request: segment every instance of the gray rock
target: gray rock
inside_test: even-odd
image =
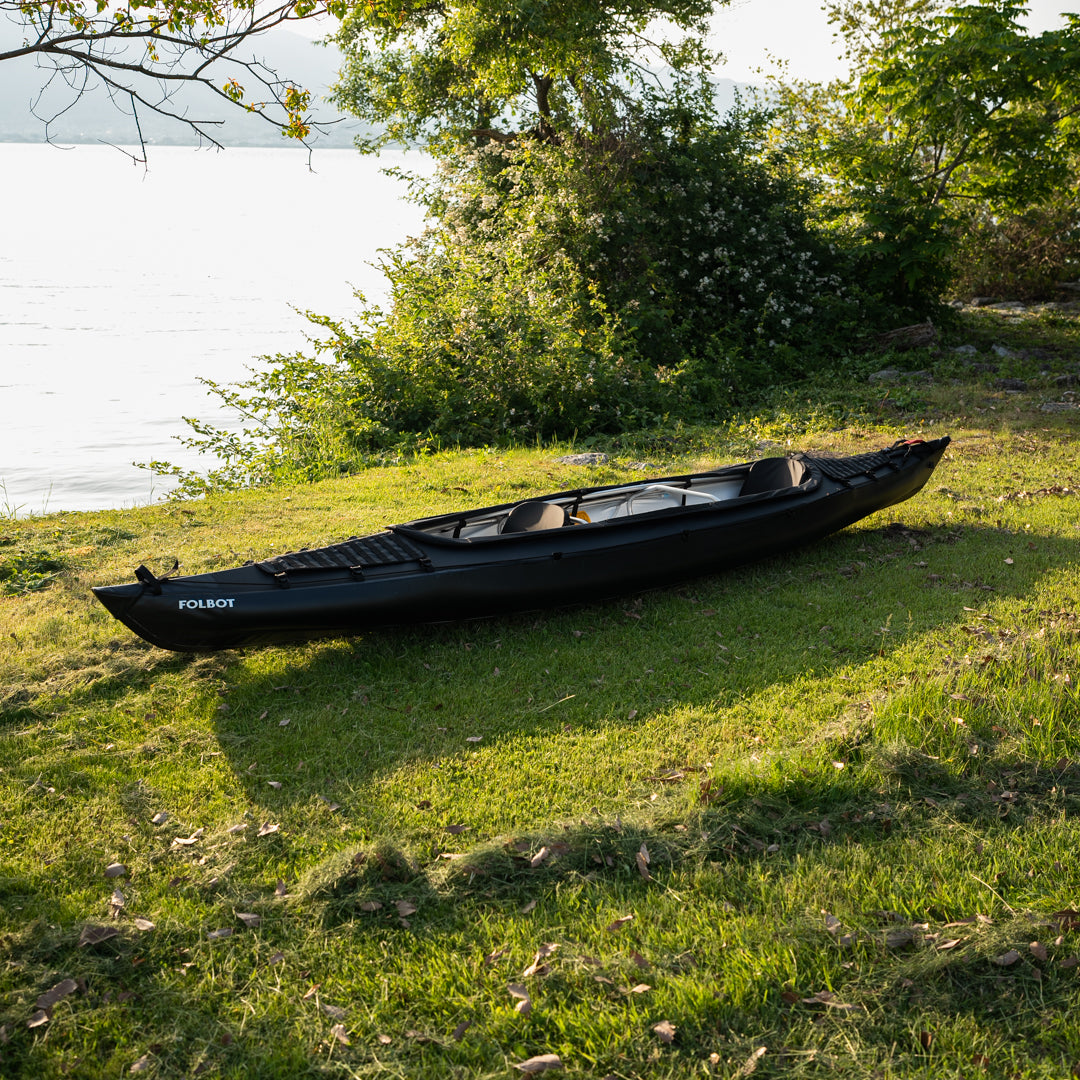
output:
[[[908,382],[932,383],[933,379],[931,372],[924,370],[906,372],[890,367],[871,374],[867,380],[872,384],[880,384]]]
[[[992,353],[1002,359],[1008,359],[1017,358],[1021,355],[1014,350],[1002,345],[994,345],[990,348]]]
[[[998,389],[1013,392],[1021,392],[1028,390],[1028,385],[1024,380],[1015,378],[1001,378],[994,381],[994,386]]]
[[[898,369],[890,367],[880,370],[869,375],[868,382],[875,383],[893,382],[898,380],[900,373]]]
[[[971,344],[967,344],[951,348],[951,353],[964,356],[977,355],[978,351],[977,347]]]
[[[558,463],[571,465],[582,466],[604,464],[609,461],[609,456],[605,453],[597,452],[576,454],[563,456],[556,459]]]
[[[1080,378],[1075,374],[1065,374],[1055,377],[1054,382],[1056,386],[1063,388],[1073,387],[1080,382]]]
[[[970,306],[977,307],[985,307],[999,302],[997,297],[990,297],[976,296],[971,299]]]
[[[1077,403],[1073,402],[1052,401],[1044,402],[1040,407],[1040,411],[1047,413],[1068,411],[1075,410],[1080,407]]]

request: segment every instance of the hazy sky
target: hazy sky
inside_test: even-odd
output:
[[[796,78],[826,80],[844,73],[838,57],[840,49],[832,39],[832,31],[822,10],[820,0],[733,0],[713,18],[714,32],[710,43],[726,56],[726,64],[717,74],[742,82],[762,81],[757,69],[770,66],[769,54],[788,62],[790,74]],[[1060,11],[1080,11],[1080,0],[1028,0],[1030,30],[1036,33],[1061,25]],[[294,29],[305,36],[320,37],[328,24],[313,21],[294,25]]]
[[[816,0],[733,0],[728,6],[719,10],[713,21],[714,29],[712,44],[726,55],[727,64],[717,74],[740,81],[752,82],[761,80],[755,69],[769,65],[768,54],[788,61],[790,74],[798,78],[825,80],[841,74],[843,69],[838,57],[840,50],[832,38],[832,29]],[[1061,25],[1060,11],[1080,11],[1080,0],[1029,0],[1029,29],[1036,33]]]

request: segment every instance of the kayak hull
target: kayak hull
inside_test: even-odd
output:
[[[872,454],[834,460],[799,454],[788,463],[799,471],[800,483],[770,491],[749,492],[746,480],[754,463],[701,474],[557,493],[529,503],[556,505],[568,515],[568,526],[500,534],[515,507],[511,504],[415,521],[329,548],[293,553],[260,563],[198,575],[156,578],[141,566],[137,583],[95,588],[95,595],[116,618],[154,645],[177,651],[201,651],[348,635],[385,627],[486,617],[576,603],[677,583],[806,546],[876,511],[911,497],[925,484],[950,440],[906,443]],[[590,522],[588,508],[610,509],[624,499],[677,500],[679,491],[734,489],[740,493],[720,501],[692,501],[683,495],[682,504]]]

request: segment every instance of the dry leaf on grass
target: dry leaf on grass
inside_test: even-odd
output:
[[[614,919],[606,928],[607,932],[612,932],[620,930],[634,919],[634,914],[630,914]]]
[[[811,996],[802,999],[803,1003],[810,1004],[822,1004],[839,1011],[866,1011],[864,1006],[856,1004],[844,1003],[838,1000],[833,992],[822,990]]]
[[[172,841],[172,846],[189,846],[195,844],[201,837],[205,830],[201,828],[195,831],[191,836],[184,838],[178,837],[174,837]]]
[[[519,912],[521,914],[529,914],[537,907],[538,901],[534,900],[531,900],[522,907]]]
[[[152,1063],[151,1057],[149,1053],[143,1055],[130,1066],[129,1073],[140,1073],[145,1071],[151,1067]]]
[[[540,946],[535,955],[532,964],[523,971],[523,977],[529,977],[533,975],[541,975],[546,974],[548,969],[544,961],[558,949],[558,943],[545,943]]]
[[[234,912],[237,918],[248,928],[256,928],[260,926],[262,917],[257,914],[238,912]]]
[[[649,871],[649,866],[651,862],[651,858],[646,845],[644,842],[635,857],[635,860],[638,871],[642,878],[646,880],[651,880],[651,875]]]
[[[408,900],[401,900],[394,902],[399,916],[403,919],[415,913],[418,909],[415,903]]]
[[[634,986],[627,991],[628,993],[637,994],[645,993],[651,990],[652,988],[649,984],[639,983]]]
[[[95,945],[117,936],[118,930],[114,927],[87,924],[82,930],[78,943],[79,947]]]
[[[392,1044],[393,1040],[391,1036],[384,1033],[377,1035],[378,1042],[382,1045],[388,1045]]]
[[[653,1032],[660,1038],[663,1043],[668,1044],[672,1044],[677,1028],[669,1021],[665,1020],[658,1023],[652,1027]]]
[[[370,913],[378,911],[382,909],[383,905],[380,901],[363,901],[358,906],[361,911]]]
[[[517,1013],[523,1016],[530,1015],[532,1008],[532,1000],[527,988],[522,984],[508,984],[507,988],[508,992],[516,1001],[514,1008]]]
[[[333,1019],[338,1020],[343,1020],[347,1014],[344,1008],[324,1003],[320,1003],[320,1009],[327,1015]]]
[[[451,1036],[455,1041],[460,1042],[465,1033],[472,1024],[472,1020],[464,1020],[458,1024],[452,1032]]]
[[[155,825],[160,825],[165,823],[169,819],[170,815],[165,811],[161,811],[152,817],[151,822]]]
[[[27,1021],[27,1027],[33,1029],[48,1023],[50,1018],[48,1012],[39,1008]]]
[[[214,930],[207,933],[207,940],[216,940],[228,937],[233,934],[233,929],[230,927],[225,927]]]
[[[263,837],[278,832],[280,829],[280,825],[275,823],[264,823],[257,832],[258,837]]]
[[[1010,950],[1005,953],[995,957],[990,958],[992,963],[999,966],[1010,966],[1016,963],[1020,958],[1020,953],[1016,950]]]
[[[1034,941],[1029,944],[1029,950],[1033,956],[1040,961],[1045,962],[1049,956],[1045,945],[1037,941]]]
[[[105,868],[104,875],[107,878],[115,878],[127,874],[127,868],[123,863],[115,862],[110,864]]]
[[[36,1003],[37,1008],[41,1010],[49,1010],[58,1002],[76,989],[78,985],[74,979],[66,978],[39,996]]]
[[[529,861],[530,868],[534,869],[539,868],[544,861],[551,855],[551,850],[546,846],[542,846],[536,854]]]
[[[915,933],[911,930],[900,930],[888,933],[885,937],[886,946],[891,949],[899,949],[911,944],[915,941]]]
[[[454,835],[458,835],[468,830],[468,826],[463,824],[452,824],[444,826],[444,830]]]
[[[767,1048],[763,1046],[755,1050],[732,1076],[732,1080],[741,1080],[756,1071],[759,1061],[767,1053]]]
[[[342,1045],[347,1046],[352,1044],[346,1032],[345,1026],[339,1023],[332,1026],[330,1030],[330,1035],[338,1042]]]
[[[229,835],[235,835],[247,829],[248,825],[245,823],[239,823],[228,828],[225,832]]]
[[[514,1064],[513,1067],[526,1074],[535,1074],[554,1069],[562,1069],[563,1065],[558,1055],[554,1054],[544,1054],[529,1058],[525,1061]]]
[[[505,946],[484,956],[484,962],[485,966],[492,966],[506,954],[508,950],[508,946]]]

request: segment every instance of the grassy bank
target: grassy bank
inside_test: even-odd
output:
[[[567,1076],[1068,1076],[1080,1060],[1080,865],[1080,738],[1077,665],[1080,419],[1065,378],[1080,366],[1077,316],[1012,317],[986,312],[965,327],[980,356],[908,357],[934,376],[803,389],[717,433],[668,434],[617,446],[608,464],[583,470],[554,461],[565,448],[450,453],[317,486],[216,496],[204,502],[0,522],[0,1072],[7,1076],[510,1076],[527,1059],[557,1054]],[[137,563],[195,571],[333,540],[424,513],[637,476],[643,458],[661,470],[744,456],[765,445],[847,451],[949,432],[956,442],[922,495],[804,551],[675,589],[496,621],[381,633],[351,640],[189,658],[152,649],[114,622],[89,597],[90,585],[129,579]],[[1028,354],[993,359],[992,343]]]

